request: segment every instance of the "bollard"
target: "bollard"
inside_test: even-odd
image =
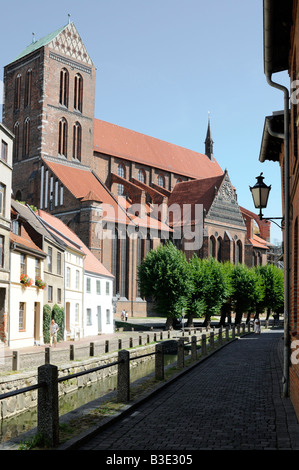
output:
[[[155,379],[158,380],[164,380],[164,354],[163,345],[162,343],[158,343],[157,345],[156,343],[155,350],[156,354],[155,357]]]
[[[229,341],[229,328],[230,330],[229,326],[226,326],[225,330],[226,332],[226,341]]]
[[[91,342],[90,345],[90,356],[93,357],[95,352],[95,346],[94,342]]]
[[[177,361],[178,368],[183,368],[184,366],[184,339],[182,338],[180,338],[178,342],[178,346]]]
[[[130,398],[130,362],[129,364],[130,355],[127,350],[121,350],[118,354],[118,359],[119,363],[118,366],[117,389],[117,401],[120,402],[127,403]]]
[[[218,344],[221,345],[222,345],[222,327],[220,327],[218,331]]]
[[[12,369],[13,371],[17,371],[19,370],[20,360],[19,351],[13,351],[12,364]]]
[[[158,334],[154,333],[154,342],[158,341],[157,340],[157,335]]]
[[[142,336],[139,336],[139,345],[142,345]]]
[[[50,364],[51,362],[51,348],[47,347],[45,349],[45,364]]]
[[[75,349],[74,345],[70,345],[70,360],[74,360],[75,354]]]
[[[108,353],[109,351],[109,340],[106,340],[105,343],[105,353]]]
[[[210,345],[211,349],[214,349],[214,332],[211,332],[210,335]]]
[[[151,343],[150,342],[150,336],[151,335],[147,334],[147,344]]]
[[[197,343],[197,338],[196,336],[192,336],[191,341],[191,359],[194,361],[196,361],[197,357],[197,347],[196,349]]]
[[[118,339],[118,349],[121,350],[122,348],[122,340],[120,339]]]
[[[45,385],[38,389],[37,422],[37,428],[38,434],[42,436],[46,444],[54,448],[59,442],[59,416],[58,393],[58,367],[50,364],[46,364],[38,368],[38,383]]]
[[[201,339],[201,346],[202,356],[205,356],[207,354],[206,341],[206,335],[204,334],[202,334]]]

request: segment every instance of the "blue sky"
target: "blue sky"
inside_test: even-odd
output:
[[[3,21],[0,29],[2,80],[4,66],[12,61],[32,40],[32,32],[39,39],[67,23],[70,14],[97,69],[95,117],[203,153],[209,111],[214,145],[214,155],[223,170],[227,168],[232,182],[237,190],[239,204],[254,212],[249,185],[254,185],[256,176],[263,172],[266,184],[272,184],[268,207],[264,212],[265,217],[281,217],[281,196],[280,171],[278,163],[268,162],[261,164],[258,160],[265,117],[283,108],[283,94],[267,85],[263,69],[263,27],[262,0],[252,0],[248,2],[237,0],[100,0],[54,0],[45,8],[44,3],[36,0],[16,0],[1,7]],[[272,241],[281,241],[281,230],[272,224]],[[284,84],[290,84],[286,72],[272,78]]]

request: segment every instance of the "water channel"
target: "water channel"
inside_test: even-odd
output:
[[[81,406],[105,395],[114,390],[117,386],[117,374],[116,374],[100,380],[86,387],[80,388],[73,392],[60,397],[59,402],[59,415],[61,416]],[[34,408],[14,417],[0,420],[0,443],[6,442],[21,435],[37,426],[37,409]],[[155,358],[141,363],[134,367],[131,367],[130,374],[131,383],[153,373],[155,368]],[[177,359],[177,355],[164,355],[164,362],[165,366],[175,363]]]

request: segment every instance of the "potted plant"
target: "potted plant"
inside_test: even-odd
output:
[[[33,282],[33,280],[26,274],[21,274],[20,278],[20,282],[23,284],[27,287],[28,287],[32,286]]]
[[[43,281],[42,280],[40,277],[36,277],[35,280],[35,285],[41,289],[45,289],[46,287],[46,283]]]

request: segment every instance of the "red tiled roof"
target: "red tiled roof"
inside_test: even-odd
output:
[[[122,127],[103,121],[96,119],[94,121],[94,151],[128,160],[132,160],[138,163],[157,168],[168,172],[193,178],[204,178],[221,175],[223,172],[216,160],[212,162],[207,156],[191,150],[157,139]]]
[[[269,249],[269,245],[265,240],[261,238],[256,235],[253,235],[253,238],[250,238],[249,240],[254,247],[258,248]]]
[[[58,218],[42,210],[38,210],[38,214],[41,218],[44,221],[48,224],[55,230],[59,232],[67,238],[62,240],[67,243],[67,239],[73,241],[76,246],[79,245],[82,251],[85,255],[85,260],[84,265],[86,271],[95,273],[100,274],[104,276],[114,277],[93,254],[86,246],[78,236]],[[59,237],[56,231],[52,232]]]
[[[204,179],[193,180],[185,182],[177,183],[170,196],[168,203],[169,205],[174,204],[203,204],[204,209],[209,210],[213,201],[215,197],[215,186],[218,190],[225,176],[223,173],[222,175]]]
[[[30,237],[24,226],[22,228],[22,234],[21,236],[17,235],[12,232],[10,232],[10,239],[13,243],[17,243],[17,244],[34,251],[38,252],[46,256],[46,255],[43,250],[40,249],[33,241]]]

